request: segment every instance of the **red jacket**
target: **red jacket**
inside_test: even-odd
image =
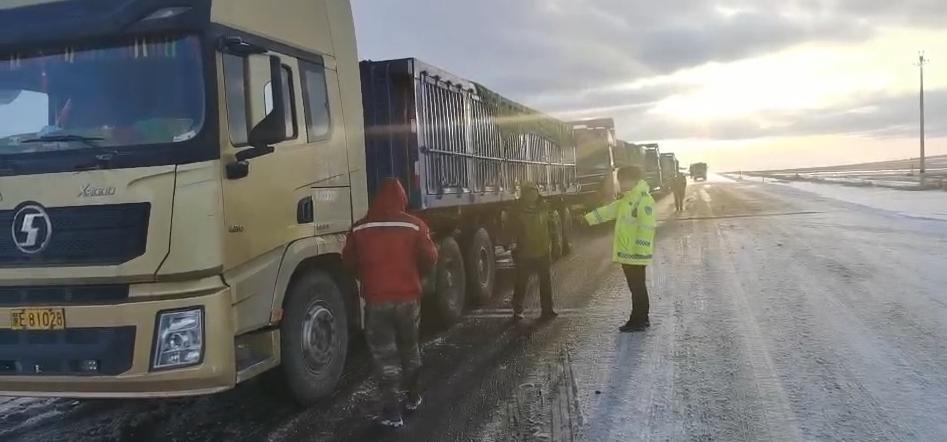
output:
[[[355,224],[348,235],[343,252],[343,261],[348,268],[355,273],[362,286],[361,294],[367,304],[373,304],[392,301],[414,301],[420,298],[422,292],[421,277],[431,270],[437,261],[437,249],[431,238],[428,226],[421,220],[406,213],[407,199],[404,188],[396,178],[388,178],[382,183],[366,217]]]

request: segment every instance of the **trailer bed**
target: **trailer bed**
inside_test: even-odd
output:
[[[537,184],[546,197],[578,194],[575,161],[575,146],[570,126],[505,98],[476,83],[466,80],[414,59],[362,61],[361,72],[366,134],[366,158],[369,192],[372,196],[380,181],[387,177],[397,177],[405,184],[412,211],[498,203],[515,199],[519,184],[528,181]]]

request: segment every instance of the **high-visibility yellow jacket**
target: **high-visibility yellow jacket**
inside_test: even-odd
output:
[[[594,210],[588,213],[585,218],[589,225],[600,224],[615,219],[613,247],[613,262],[630,265],[650,265],[653,261],[654,241],[656,226],[655,201],[650,193],[650,187],[643,179],[630,191],[623,194],[621,198],[606,206]]]

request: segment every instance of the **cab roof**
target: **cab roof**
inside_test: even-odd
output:
[[[30,47],[65,42],[72,42],[139,32],[157,32],[167,28],[179,31],[197,31],[210,23],[210,0],[6,0],[0,10],[0,48],[22,50]],[[167,8],[179,8],[177,14],[169,18],[144,20],[152,14]]]

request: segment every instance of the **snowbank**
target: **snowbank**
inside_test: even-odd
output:
[[[821,196],[836,199],[878,209],[896,212],[905,216],[928,219],[934,219],[947,221],[947,192],[937,190],[909,192],[894,189],[874,187],[853,187],[795,181],[790,182],[780,181],[774,184],[788,186],[817,194]]]

